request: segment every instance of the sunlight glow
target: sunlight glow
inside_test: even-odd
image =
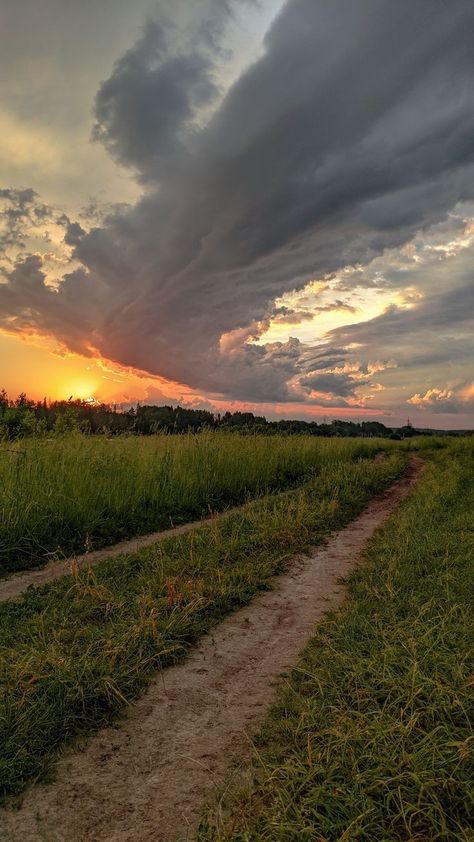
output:
[[[60,396],[64,399],[71,397],[74,399],[78,399],[93,403],[96,399],[92,397],[98,387],[98,382],[92,380],[74,381],[65,386],[64,393]]]

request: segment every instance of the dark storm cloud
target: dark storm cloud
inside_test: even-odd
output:
[[[191,120],[196,109],[210,101],[216,94],[216,88],[211,76],[213,65],[209,58],[196,52],[170,56],[167,29],[150,20],[139,42],[117,63],[113,74],[101,87],[96,97],[94,138],[101,141],[119,162],[135,167],[141,174],[141,180],[152,179],[164,174],[169,175],[169,167],[182,159],[183,153],[181,132],[186,124]]]
[[[77,222],[71,222],[71,221],[66,214],[62,214],[58,219],[58,224],[64,226],[65,230],[64,239],[64,244],[71,246],[77,246],[86,232],[84,228]]]
[[[172,19],[172,5],[163,2],[159,21],[149,19],[138,42],[117,61],[112,74],[100,87],[95,100],[95,121],[93,137],[104,144],[110,153],[122,164],[133,167],[144,184],[173,176],[174,168],[180,166],[189,152],[189,143],[198,128],[194,121],[203,106],[207,106],[218,96],[215,61],[226,54],[220,47],[220,40],[239,0],[198,0],[193,10],[187,9],[184,2],[177,0],[173,6],[177,20]],[[240,0],[240,5],[251,4],[255,0]]]
[[[369,379],[360,379],[356,380],[348,374],[327,372],[329,373],[316,374],[305,377],[302,381],[303,387],[313,390],[317,392],[330,393],[336,396],[345,397],[353,397],[357,388],[361,386],[369,383]]]
[[[133,209],[116,212],[107,223],[78,238],[74,253],[85,269],[69,276],[54,301],[46,296],[36,310],[12,277],[7,292],[0,288],[0,308],[19,321],[52,322],[44,308],[54,307],[54,333],[68,345],[71,319],[91,344],[110,359],[215,392],[248,399],[282,400],[289,397],[288,380],[308,373],[308,349],[300,344],[289,348],[245,346],[229,355],[220,351],[220,336],[269,317],[276,297],[346,265],[366,262],[386,248],[401,244],[422,228],[440,221],[455,203],[474,195],[474,113],[472,97],[474,6],[470,0],[451,3],[429,0],[289,0],[266,38],[264,53],[230,89],[209,119],[199,111],[217,93],[213,62],[221,59],[217,45],[224,23],[222,18],[210,38],[202,24],[219,4],[203,4],[203,15],[182,31],[160,21],[148,25],[138,43],[126,53],[97,93],[95,134],[120,161],[134,168],[147,192]],[[458,299],[446,297],[445,324],[462,320],[468,301],[461,292]],[[383,318],[388,332],[402,335],[405,316],[392,311]],[[335,335],[354,342],[361,329]]]

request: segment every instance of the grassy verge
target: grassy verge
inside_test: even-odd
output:
[[[349,597],[343,609],[320,625],[257,738],[255,758],[202,824],[200,842],[326,842],[356,840],[367,842],[472,840],[473,772],[472,696],[469,692],[469,677],[472,673],[472,588],[474,549],[474,440],[470,439],[431,456],[424,477],[412,495],[370,542],[365,565],[349,578]]]
[[[339,462],[322,468],[318,478],[295,490],[264,498],[193,532],[115,560],[107,560],[94,569],[61,579],[38,591],[27,593],[20,602],[0,605],[0,742],[3,746],[0,761],[0,792],[6,795],[20,792],[29,780],[45,774],[63,744],[103,726],[123,710],[126,702],[136,697],[157,669],[182,657],[191,643],[226,613],[249,600],[260,589],[265,588],[271,576],[283,569],[291,556],[324,539],[327,533],[353,518],[373,495],[389,484],[401,472],[406,458],[401,452],[381,461]]]
[[[281,436],[235,435],[230,433],[204,432],[198,435],[136,437],[131,436],[109,439],[105,436],[90,437],[77,433],[49,438],[35,438],[0,444],[0,576],[12,571],[41,565],[53,554],[79,552],[111,544],[119,540],[199,518],[211,510],[218,511],[273,491],[281,491],[317,475],[323,467],[335,462],[372,456],[378,449],[393,450],[396,442],[356,439],[321,439],[306,435],[290,437]]]

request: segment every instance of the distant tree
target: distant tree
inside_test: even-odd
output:
[[[397,429],[397,431],[401,438],[409,438],[415,436],[420,434],[413,428],[411,424]]]

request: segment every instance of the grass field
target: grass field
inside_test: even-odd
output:
[[[48,438],[25,439],[15,443],[0,443],[0,574],[40,565],[52,554],[78,552],[106,545],[122,539],[198,518],[211,510],[217,511],[269,492],[282,490],[316,475],[327,464],[373,455],[376,450],[389,449],[395,443],[365,439],[324,439],[307,436],[249,436],[211,432],[197,435],[105,438],[84,436],[79,433]]]
[[[428,452],[428,466],[418,488],[370,542],[365,564],[349,579],[349,599],[342,610],[321,623],[268,718],[256,742],[254,761],[237,778],[201,825],[200,842],[350,842],[419,842],[473,839],[473,709],[472,679],[474,532],[474,440],[453,441],[441,452]]]
[[[223,445],[240,449],[240,453],[255,454],[262,460],[267,447],[276,447],[292,463],[286,447],[296,448],[305,470],[317,466],[318,475],[298,488],[259,499],[207,526],[121,558],[106,560],[92,570],[65,577],[38,591],[26,593],[20,602],[0,605],[0,741],[3,747],[0,762],[0,792],[5,796],[21,792],[29,780],[46,775],[63,744],[94,731],[117,717],[130,699],[136,698],[157,669],[180,658],[199,636],[232,609],[249,601],[258,590],[266,587],[271,576],[283,569],[293,555],[324,539],[328,532],[353,518],[373,495],[392,482],[406,463],[406,455],[398,451],[383,460],[353,459],[380,445],[356,442],[306,443],[302,441],[232,441],[226,438]]]

